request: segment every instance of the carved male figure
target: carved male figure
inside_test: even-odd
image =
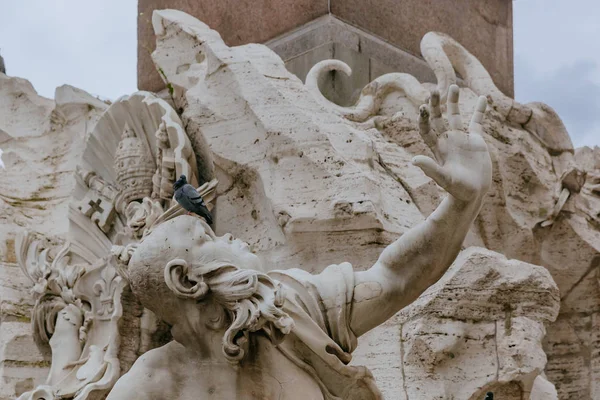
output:
[[[448,96],[448,130],[441,116],[439,93],[432,93],[429,105],[421,108],[420,131],[427,143],[434,147],[437,160],[418,155],[412,161],[449,193],[437,209],[423,222],[413,228],[385,249],[372,267],[365,271],[354,271],[349,263],[328,266],[319,276],[297,269],[264,273],[259,258],[250,252],[246,244],[227,235],[218,238],[202,219],[192,216],[181,216],[163,223],[142,241],[129,262],[128,273],[132,289],[142,303],[170,325],[174,341],[139,358],[129,372],[119,380],[109,395],[109,400],[154,399],[321,399],[365,400],[382,398],[368,369],[348,365],[358,337],[384,322],[415,299],[442,276],[458,254],[466,233],[480,209],[483,198],[491,183],[491,160],[483,138],[481,122],[486,106],[486,97],[480,97],[468,130],[464,130],[458,107],[459,87],[451,86]]]

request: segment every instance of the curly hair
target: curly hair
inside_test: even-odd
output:
[[[169,237],[174,237],[172,227],[158,228],[141,243],[132,256],[128,269],[128,277],[133,291],[143,305],[172,325],[172,310],[176,310],[179,305],[177,292],[171,289],[165,278],[170,265],[180,268],[185,265],[186,271],[179,271],[195,283],[194,290],[184,296],[195,301],[202,301],[209,298],[222,307],[222,315],[205,323],[211,329],[226,329],[222,342],[223,354],[229,362],[236,364],[246,355],[251,332],[263,331],[273,343],[277,344],[293,329],[294,321],[282,308],[285,299],[283,289],[279,283],[260,271],[238,267],[229,260],[225,261],[212,254],[190,254],[187,247],[178,240],[177,246],[169,244]],[[207,225],[198,223],[204,232],[189,226],[185,232],[192,242],[187,244],[192,246],[200,245],[207,240],[213,240],[214,234]],[[177,258],[180,250],[192,259],[189,263],[182,259]],[[182,222],[180,228],[185,228],[186,224]]]
[[[282,308],[285,299],[282,286],[265,274],[254,270],[244,269],[225,263],[214,261],[206,264],[192,263],[192,273],[195,278],[200,278],[200,283],[205,286],[199,291],[198,301],[210,294],[218,304],[223,306],[224,316],[221,320],[211,322],[216,330],[229,325],[223,337],[223,353],[230,362],[238,362],[243,358],[247,350],[248,338],[250,332],[264,331],[274,344],[280,343],[286,334],[290,333],[294,325],[293,321]]]
[[[48,294],[46,294],[35,303],[32,313],[32,327],[34,340],[38,347],[46,349],[51,337],[54,332],[57,316],[60,311],[68,305],[61,297]]]

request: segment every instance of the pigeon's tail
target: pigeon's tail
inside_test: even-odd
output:
[[[213,222],[213,220],[212,216],[210,212],[207,208],[205,208],[200,212],[200,216],[204,218],[207,223],[207,224],[212,226]]]

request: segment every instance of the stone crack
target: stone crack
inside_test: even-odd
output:
[[[404,350],[403,329],[403,324],[400,324],[400,363],[402,379],[402,384],[406,399],[406,400],[410,400],[409,399],[407,388],[406,378],[404,368]]]

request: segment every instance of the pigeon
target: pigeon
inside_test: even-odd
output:
[[[0,167],[4,169],[5,169],[5,165],[1,158],[3,153],[2,149],[0,149]]]
[[[186,175],[181,175],[179,179],[175,182],[173,186],[175,193],[175,199],[184,209],[188,211],[188,215],[194,213],[204,218],[209,225],[212,225],[213,219],[208,209],[201,196],[193,186],[187,183]]]

